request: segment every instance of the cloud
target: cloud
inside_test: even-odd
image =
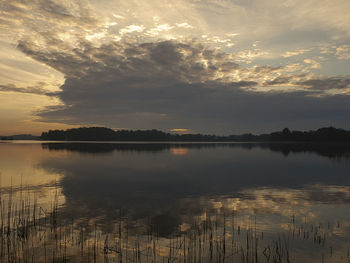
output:
[[[10,92],[23,93],[39,95],[50,96],[57,96],[58,94],[58,92],[53,92],[43,88],[48,84],[40,82],[42,83],[38,83],[36,86],[22,87],[18,87],[15,85],[14,84],[0,85],[0,92]]]
[[[332,77],[328,78],[312,79],[296,83],[299,85],[304,86],[310,89],[315,90],[321,91],[340,90],[345,90],[349,88],[350,86],[350,78],[340,77]]]
[[[151,29],[147,31],[147,34],[151,36],[158,36],[161,32],[165,32],[169,31],[175,27],[168,25],[170,24],[162,24],[160,25],[155,26],[157,27],[151,28]]]
[[[252,63],[254,59],[267,56],[268,54],[268,52],[266,51],[262,51],[262,50],[258,48],[255,48],[253,49],[241,51],[238,53],[236,54],[238,62],[248,63],[248,64]]]
[[[345,60],[350,59],[350,45],[342,45],[336,48],[336,55],[338,59]]]
[[[344,127],[348,125],[343,114],[348,113],[348,76],[327,78],[310,73],[311,69],[320,70],[321,65],[315,59],[317,55],[310,42],[332,38],[336,42],[341,31],[345,37],[350,31],[346,18],[339,15],[339,10],[346,10],[347,4],[331,5],[328,17],[319,14],[322,4],[315,5],[316,0],[299,1],[286,7],[276,0],[262,4],[257,1],[177,1],[171,9],[167,1],[159,0],[152,2],[140,1],[137,5],[123,1],[108,3],[77,1],[12,0],[1,3],[2,15],[1,20],[2,28],[13,28],[18,40],[16,48],[32,59],[63,74],[65,79],[60,92],[51,94],[39,87],[20,88],[16,86],[1,85],[2,92],[23,92],[58,97],[64,106],[49,107],[39,113],[43,121],[79,124],[100,124],[113,127],[148,128],[158,128],[187,127],[192,130],[219,132],[229,132],[233,129],[242,130],[273,129],[289,125],[304,128],[312,124],[316,128],[321,125],[338,124]],[[346,59],[347,45],[337,45],[333,48],[333,54]],[[288,46],[288,51],[281,59],[281,38]],[[314,57],[299,56],[312,50]],[[304,40],[302,48],[294,47]],[[281,12],[285,16],[270,16]],[[315,6],[315,10],[310,10],[309,6]]]
[[[223,133],[241,132],[251,130],[273,129],[289,126],[295,128],[313,128],[326,125],[338,125],[347,128],[350,111],[350,95],[335,95],[318,98],[314,96],[332,89],[344,89],[350,80],[346,78],[311,79],[306,75],[285,75],[283,67],[259,66],[245,68],[236,63],[231,55],[204,46],[195,41],[184,42],[172,41],[151,42],[138,44],[121,42],[108,44],[95,47],[86,42],[81,42],[80,49],[75,49],[73,53],[54,51],[45,51],[30,43],[21,41],[18,47],[26,54],[41,62],[49,65],[65,74],[66,80],[58,96],[65,106],[47,108],[38,114],[45,122],[61,122],[69,124],[98,124],[113,127],[144,128],[157,128],[167,130],[172,127],[188,127],[188,129],[204,132]],[[251,88],[259,89],[263,84],[268,85],[294,85],[298,87],[306,87],[306,91],[276,92],[253,92]],[[270,84],[261,81],[266,78],[271,80]]]
[[[350,77],[335,77],[305,78],[309,76],[302,74],[300,75],[289,75],[279,76],[272,80],[262,83],[266,87],[276,86],[278,87],[289,86],[294,87],[296,91],[298,89],[308,93],[313,96],[328,95],[331,93],[336,94],[340,94],[348,91],[350,87]]]
[[[321,63],[320,63],[317,61],[313,59],[304,59],[304,63],[310,64],[311,65],[311,69],[317,69],[322,67]]]
[[[266,86],[284,85],[292,83],[292,81],[294,77],[292,76],[279,76],[274,79],[270,81],[268,81],[265,83],[263,84]]]
[[[145,27],[142,25],[130,25],[123,28],[119,31],[121,35],[123,35],[129,33],[136,32],[140,32],[144,31]]]
[[[299,50],[291,51],[287,51],[285,54],[281,55],[286,58],[290,58],[289,57],[301,55],[305,53],[311,51],[308,49],[297,49]]]
[[[190,25],[186,22],[182,22],[184,23],[176,23],[176,26],[182,28],[192,28],[194,27]]]
[[[8,28],[18,28],[25,27],[40,31],[47,30],[54,25],[54,27],[61,26],[67,26],[81,28],[90,28],[95,26],[99,22],[95,14],[91,9],[87,1],[83,0],[75,1],[40,0],[12,0],[10,1],[3,1],[1,4],[2,16],[4,20],[3,25],[7,25]]]

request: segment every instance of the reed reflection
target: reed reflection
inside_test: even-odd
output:
[[[1,149],[12,152],[22,151],[23,159],[16,160],[16,169],[47,176],[55,179],[44,184],[34,183],[23,191],[19,184],[2,189],[1,214],[8,214],[8,206],[12,209],[11,215],[20,215],[27,223],[23,225],[24,221],[8,220],[2,217],[2,234],[10,223],[12,239],[3,239],[0,243],[12,242],[11,248],[21,245],[35,248],[16,252],[17,257],[35,257],[37,263],[61,260],[76,262],[102,262],[110,261],[151,262],[221,262],[233,259],[237,262],[273,261],[280,262],[321,262],[322,258],[328,262],[336,262],[347,257],[347,248],[350,244],[350,205],[349,150],[346,145],[264,144],[176,144],[154,143],[144,144],[122,143],[46,143],[28,148],[13,144]],[[33,192],[51,190],[51,201],[36,194],[37,202],[24,202],[27,210],[21,208],[21,199],[34,200],[25,194]],[[25,230],[28,235],[42,236],[40,240],[16,237]],[[48,204],[43,211],[37,208],[44,202]],[[7,173],[13,166],[8,166],[2,173]],[[175,158],[174,154],[180,156],[185,154],[186,158]],[[30,162],[24,161],[26,155],[30,155]],[[0,255],[7,255],[5,250],[0,249]],[[16,203],[9,206],[10,199]],[[43,251],[45,242],[47,251]],[[15,174],[15,169],[8,174]]]

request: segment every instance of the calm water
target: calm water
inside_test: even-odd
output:
[[[349,262],[350,230],[350,145],[337,144],[254,144],[140,143],[77,143],[1,142],[0,148],[1,198],[1,227],[0,262],[212,262]]]

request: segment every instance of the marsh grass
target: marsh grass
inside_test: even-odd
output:
[[[217,213],[209,214],[205,213],[205,216],[195,220],[184,230],[180,228],[169,236],[161,236],[155,224],[150,220],[145,221],[143,231],[135,231],[133,221],[127,217],[127,213],[119,209],[119,215],[106,232],[104,227],[92,220],[87,220],[67,218],[63,213],[56,194],[48,208],[41,207],[34,196],[21,188],[15,191],[11,188],[4,192],[0,193],[0,262],[14,263],[68,262],[117,262],[121,263],[126,262],[146,263],[167,262],[195,263],[204,262],[237,262],[248,263],[269,262],[273,263],[292,262],[298,262],[298,258],[293,248],[296,243],[301,243],[316,250],[314,262],[350,262],[348,249],[344,251],[334,246],[331,240],[331,227],[340,229],[343,225],[339,222],[332,226],[331,223],[314,225],[305,221],[297,223],[296,217],[292,216],[285,231],[278,233],[263,232],[256,217],[252,217],[247,221],[243,222],[238,213],[223,214]]]

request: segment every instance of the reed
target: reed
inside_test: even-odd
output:
[[[107,263],[112,262],[143,262],[152,263],[165,262],[169,263],[176,262],[186,263],[213,262],[223,263],[228,262],[256,263],[260,262],[283,263],[298,262],[293,250],[293,243],[302,242],[319,250],[319,262],[350,262],[349,247],[342,253],[339,249],[334,247],[330,239],[332,227],[342,228],[341,221],[332,226],[330,222],[326,224],[314,224],[299,220],[293,215],[288,225],[288,229],[282,233],[267,233],[260,229],[258,218],[254,217],[244,221],[237,212],[220,214],[219,213],[205,214],[204,218],[193,220],[189,228],[183,231],[179,229],[168,236],[161,236],[155,224],[150,220],[145,220],[147,230],[139,232],[133,230],[133,223],[125,211],[120,210],[117,220],[108,229],[113,231],[107,231],[95,222],[78,219],[66,218],[59,204],[57,194],[53,199],[50,207],[46,209],[40,206],[35,196],[21,187],[18,191],[10,188],[0,194],[0,262],[15,263],[79,262]]]

